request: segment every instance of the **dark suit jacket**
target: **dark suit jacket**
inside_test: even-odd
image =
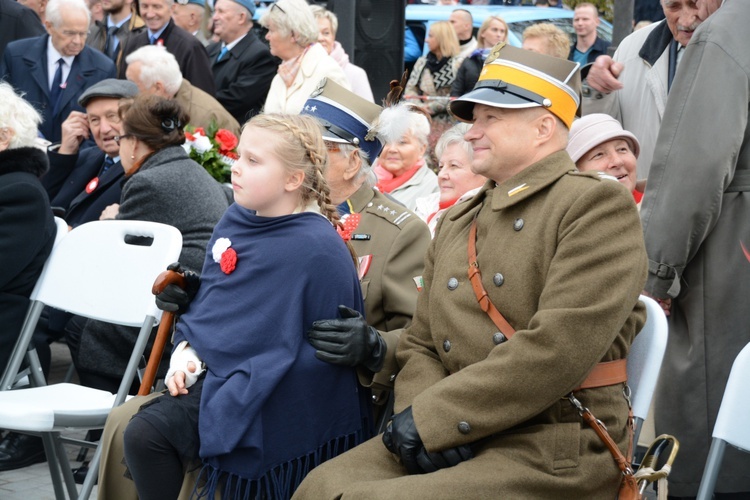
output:
[[[42,35],[46,32],[39,18],[34,11],[20,4],[14,0],[0,0],[0,60],[8,43],[17,40]]]
[[[79,154],[65,155],[52,151],[48,151],[48,156],[50,168],[47,174],[42,178],[42,182],[51,200],[51,206],[65,208],[64,218],[69,225],[74,227],[87,222],[98,220],[104,208],[114,203],[120,203],[121,187],[124,172],[120,162],[115,163],[100,177],[96,189],[90,193],[86,193],[86,187],[91,180],[99,174],[104,162],[105,155],[97,146],[80,151]]]
[[[212,76],[210,63],[204,47],[196,37],[175,25],[171,19],[159,38],[168,51],[175,56],[183,76],[194,86],[212,95],[216,92]],[[127,67],[126,56],[139,48],[150,44],[148,30],[144,30],[131,36],[127,41],[123,49],[119,65],[119,74],[124,75]]]
[[[212,64],[212,68],[216,89],[215,97],[241,125],[261,110],[280,61],[271,54],[268,48],[251,30],[221,61],[216,62],[222,46],[221,42],[214,43],[208,46],[208,54]]]
[[[8,82],[16,89],[25,92],[24,98],[32,104],[42,115],[43,121],[39,128],[44,138],[52,142],[58,142],[61,138],[61,124],[73,110],[84,112],[83,108],[77,103],[78,99],[85,89],[102,80],[116,77],[114,63],[106,56],[87,46],[76,56],[67,80],[67,85],[61,95],[57,112],[53,114],[53,105],[50,101],[47,65],[47,42],[49,35],[12,42],[6,48],[0,67],[0,77]]]

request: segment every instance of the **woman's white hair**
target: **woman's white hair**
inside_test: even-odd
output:
[[[126,63],[131,64],[135,62],[141,62],[140,75],[141,84],[146,87],[151,87],[159,81],[163,83],[166,91],[172,96],[176,94],[180,87],[183,79],[179,65],[174,55],[167,51],[166,47],[155,45],[146,45],[129,54],[126,58]]]
[[[416,111],[412,105],[404,103],[400,103],[396,105],[385,107],[380,116],[376,128],[378,133],[383,139],[385,143],[391,143],[399,141],[407,132],[411,132],[420,143],[427,146],[430,132],[430,123],[427,117],[423,113]]]
[[[319,5],[311,5],[310,7],[316,20],[319,18],[328,19],[330,23],[333,32],[334,38],[338,29],[338,19],[336,14]]]
[[[72,9],[83,11],[87,17],[87,25],[90,25],[91,21],[91,14],[87,4],[84,0],[49,0],[45,13],[46,20],[50,22],[55,28],[60,28],[62,24],[62,11],[69,11]]]
[[[286,37],[295,36],[295,42],[302,47],[306,47],[318,41],[319,31],[316,20],[308,4],[303,0],[277,0],[274,4],[273,3],[258,21],[263,27],[268,28],[269,23],[273,23],[274,27],[278,30],[281,35]]]
[[[469,123],[458,123],[445,131],[437,142],[435,148],[435,154],[438,160],[439,161],[445,149],[454,144],[459,144],[464,149],[468,156],[469,161],[473,160],[473,147],[471,143],[465,141],[464,136],[471,126]]]
[[[35,140],[38,135],[38,127],[42,120],[39,112],[20,95],[16,93],[12,86],[5,82],[0,82],[0,123],[0,129],[9,129],[13,131],[12,137],[9,143],[9,149],[14,149],[22,147],[30,147],[35,145]]]

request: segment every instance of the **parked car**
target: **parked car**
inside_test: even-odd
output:
[[[432,22],[448,20],[452,11],[459,7],[472,13],[475,34],[487,16],[494,15],[504,18],[509,27],[508,42],[512,45],[520,47],[522,43],[523,31],[530,25],[542,22],[553,23],[571,36],[571,43],[575,42],[575,32],[573,28],[573,18],[574,14],[572,10],[555,8],[544,8],[521,6],[470,6],[466,5],[456,6],[406,5],[406,25],[412,30],[418,41],[423,42]],[[597,31],[599,37],[610,42],[612,38],[612,25],[606,21],[602,19]]]

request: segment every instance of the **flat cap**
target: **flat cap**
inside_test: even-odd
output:
[[[77,101],[81,106],[85,107],[91,99],[100,97],[119,98],[126,98],[135,97],[139,92],[137,85],[131,81],[115,79],[105,79],[93,85],[84,91]]]

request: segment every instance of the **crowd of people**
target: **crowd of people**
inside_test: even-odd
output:
[[[170,285],[155,298],[160,308],[178,313],[178,320],[158,373],[165,387],[114,408],[104,429],[88,433],[102,448],[98,494],[100,499],[239,498],[615,498],[623,483],[633,443],[624,359],[647,317],[640,294],[654,297],[669,318],[669,341],[655,400],[654,429],[678,437],[682,446],[670,476],[669,499],[695,498],[732,359],[750,340],[745,299],[750,291],[750,235],[744,224],[747,214],[750,78],[743,23],[750,9],[742,0],[661,0],[662,19],[633,32],[613,51],[597,34],[599,10],[589,2],[574,5],[573,38],[551,23],[527,26],[521,48],[507,44],[509,26],[499,15],[488,16],[475,33],[471,11],[456,5],[448,20],[432,23],[407,79],[394,80],[383,105],[375,104],[371,84],[378,77],[355,65],[336,38],[340,21],[334,12],[302,0],[271,1],[258,21],[266,33],[264,42],[252,30],[258,2],[251,0],[50,0],[34,10],[10,0],[0,0],[0,253],[0,371],[14,348],[36,279],[54,246],[57,215],[71,230],[94,220],[144,220],[173,225],[183,234],[182,253],[171,269],[184,275],[186,286]],[[51,342],[66,341],[81,385],[116,392],[138,332],[132,329],[46,308],[33,338],[48,377]],[[42,439],[34,436],[5,431],[0,440],[0,472],[44,461]],[[197,161],[189,144],[217,128],[235,141],[223,152],[231,180],[223,184]],[[716,499],[750,497],[749,458],[732,450],[719,478]],[[614,444],[608,447],[578,411],[589,408]],[[717,112],[723,121],[708,137],[701,122]]]

